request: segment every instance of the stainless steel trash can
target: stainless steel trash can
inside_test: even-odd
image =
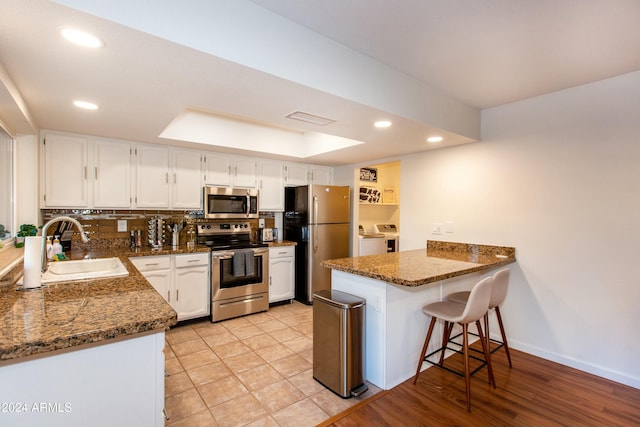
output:
[[[321,290],[313,293],[313,378],[343,398],[360,395],[368,389],[364,381],[364,332],[365,300],[360,297],[334,290]]]

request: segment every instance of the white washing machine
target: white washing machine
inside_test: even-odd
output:
[[[383,254],[387,253],[387,249],[386,242],[384,234],[378,233],[366,233],[363,227],[359,226],[358,246],[359,250],[359,256]]]
[[[399,230],[395,224],[375,224],[374,229],[375,233],[379,233],[385,235],[385,244],[387,252],[399,252]]]

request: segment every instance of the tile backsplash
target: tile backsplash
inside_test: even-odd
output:
[[[199,222],[212,220],[204,220],[202,211],[190,211],[126,210],[85,210],[81,211],[60,209],[47,209],[41,211],[44,223],[57,216],[66,215],[76,219],[82,224],[90,239],[88,243],[83,243],[75,227],[71,242],[74,248],[85,249],[107,247],[130,247],[130,231],[142,230],[142,246],[149,246],[148,237],[148,220],[156,218],[162,218],[166,224],[175,223],[181,225],[188,221]],[[273,212],[261,212],[260,217],[265,219],[265,227],[275,227]],[[250,222],[252,233],[251,239],[256,240],[258,227],[258,220],[253,218]],[[118,220],[127,220],[127,231],[123,232],[118,231]],[[186,237],[186,227],[183,227],[180,236],[180,242],[184,244]],[[166,244],[171,245],[170,233],[166,232]],[[47,234],[52,235],[57,228],[53,225]],[[218,222],[234,222],[232,220]]]

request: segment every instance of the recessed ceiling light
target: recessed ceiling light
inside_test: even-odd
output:
[[[73,43],[84,47],[95,48],[99,48],[104,46],[104,42],[100,39],[86,32],[79,30],[71,28],[63,28],[61,31],[62,36],[67,40]]]
[[[85,101],[77,100],[72,102],[76,107],[89,110],[95,110],[99,108],[96,104],[89,102]]]
[[[435,143],[443,141],[443,137],[439,136],[432,136],[427,138],[427,142],[431,143]]]
[[[382,121],[378,121],[374,123],[374,126],[377,128],[386,128],[391,126],[393,124],[389,121],[383,120]]]

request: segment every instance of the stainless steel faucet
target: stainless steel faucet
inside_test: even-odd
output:
[[[79,230],[83,242],[88,242],[89,238],[87,237],[82,225],[75,219],[68,216],[59,216],[48,221],[42,228],[42,233],[41,268],[41,272],[45,272],[47,267],[46,260],[46,237],[49,226],[57,222],[68,221],[76,225]]]

